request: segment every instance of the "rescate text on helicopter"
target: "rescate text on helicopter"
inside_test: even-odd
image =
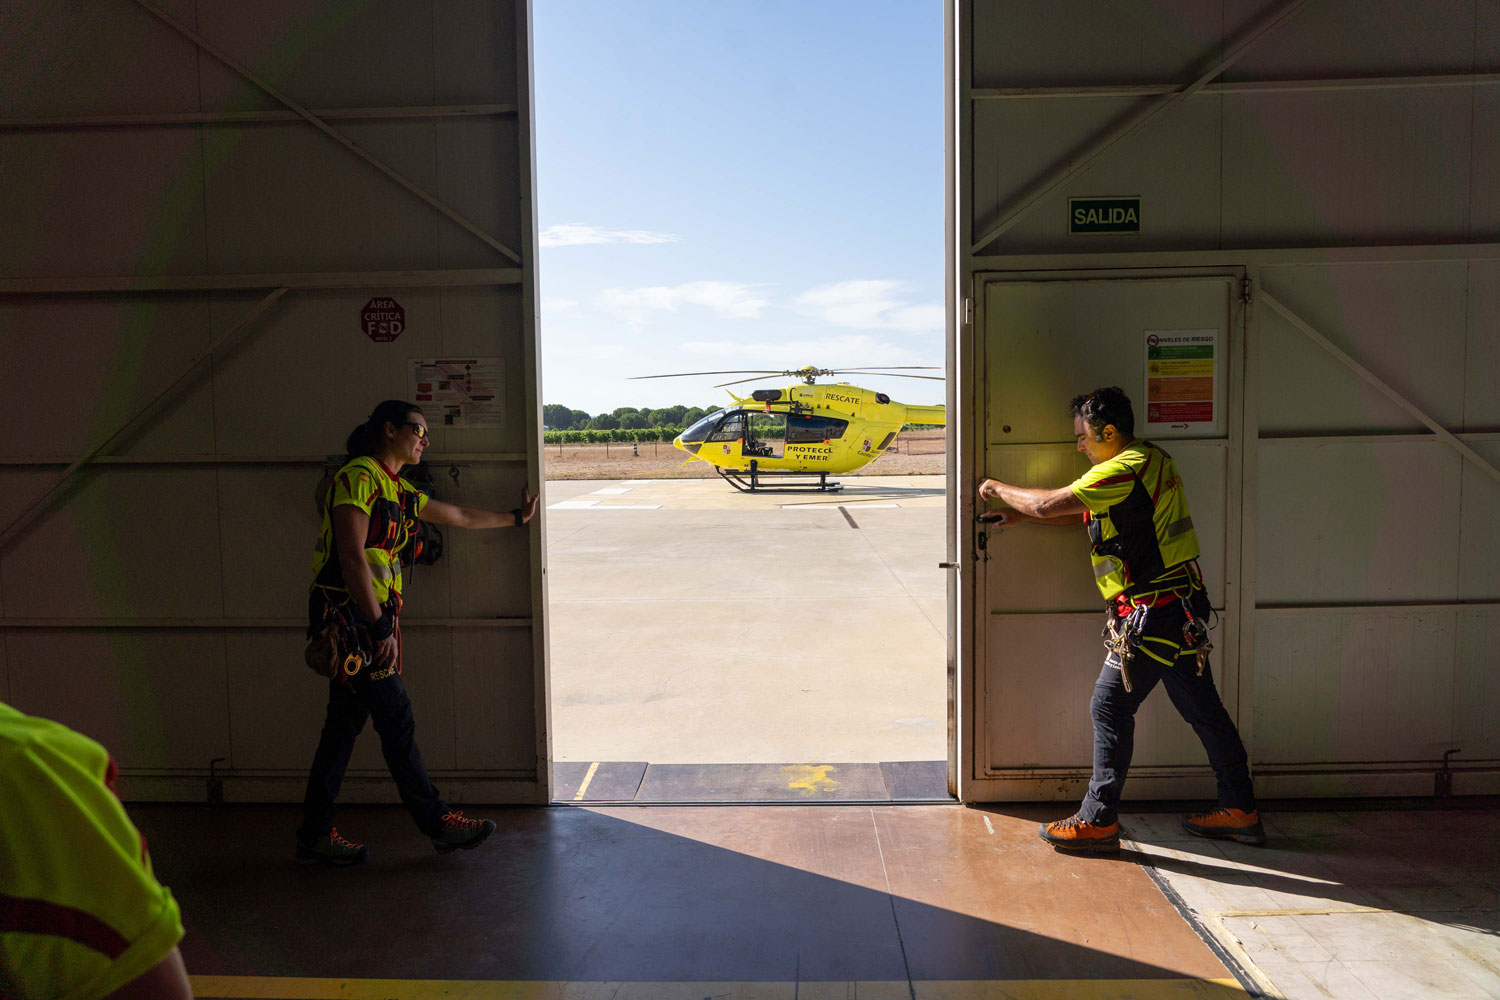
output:
[[[719,384],[718,388],[777,377],[800,377],[802,384],[753,391],[743,398],[730,391],[733,404],[703,417],[675,438],[672,445],[690,456],[688,460],[709,462],[735,488],[745,492],[765,490],[838,491],[842,486],[827,477],[852,472],[883,454],[906,423],[945,425],[945,406],[902,404],[881,393],[847,383],[817,384],[815,378],[841,374],[878,374],[943,381],[941,376],[895,374],[891,368],[823,369],[808,366],[798,370],[702,372],[637,377],[654,378],[696,375],[753,374],[750,378]],[[778,415],[774,422],[784,424],[784,435],[778,438],[765,433],[766,415]],[[934,369],[938,366],[896,366],[899,370]]]

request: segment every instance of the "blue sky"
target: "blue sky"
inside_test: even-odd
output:
[[[703,370],[930,364],[943,363],[943,61],[941,0],[846,2],[802,0],[544,0],[533,5],[544,401],[598,413],[621,406],[726,403],[725,377],[628,381],[628,376]],[[913,403],[941,403],[943,383],[862,376],[851,380]]]

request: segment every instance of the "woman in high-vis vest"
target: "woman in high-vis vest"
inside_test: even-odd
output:
[[[399,475],[404,467],[418,464],[429,442],[426,418],[416,404],[387,399],[349,435],[345,464],[338,470],[323,505],[323,520],[314,559],[314,581],[310,589],[308,637],[331,643],[327,655],[369,654],[352,672],[340,667],[330,682],[326,718],[308,779],[302,824],[297,833],[296,858],[301,863],[345,865],[366,861],[368,849],[341,836],[333,825],[334,806],[356,739],[368,718],[373,720],[389,770],[405,807],[439,852],[474,848],[495,829],[493,821],[470,818],[444,804],[432,784],[415,739],[412,706],[403,685],[400,624],[402,577],[400,555],[419,520],[468,529],[521,527],[535,516],[539,497],[524,486],[521,506],[505,513],[448,504],[429,497]]]
[[[1076,447],[1088,457],[1093,467],[1071,485],[1051,490],[1026,488],[985,479],[978,488],[981,501],[998,500],[1009,507],[980,516],[990,524],[1087,525],[1094,577],[1107,607],[1108,652],[1090,704],[1094,731],[1093,775],[1085,799],[1075,816],[1039,827],[1039,836],[1058,849],[1072,851],[1116,851],[1119,846],[1118,804],[1132,756],[1135,712],[1158,682],[1202,741],[1217,779],[1219,808],[1183,819],[1183,828],[1197,835],[1256,844],[1265,843],[1242,741],[1214,686],[1208,662],[1210,603],[1197,562],[1199,551],[1182,480],[1170,455],[1149,441],[1136,441],[1131,401],[1119,387],[1106,387],[1072,401]]]

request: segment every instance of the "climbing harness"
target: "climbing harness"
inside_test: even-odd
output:
[[[1121,595],[1107,605],[1107,620],[1101,633],[1107,652],[1105,665],[1121,671],[1123,686],[1128,693],[1134,689],[1128,668],[1139,651],[1165,665],[1170,665],[1179,657],[1194,656],[1197,676],[1203,675],[1214,647],[1209,632],[1215,625],[1194,613],[1191,606],[1194,595],[1203,591],[1201,572],[1194,561],[1184,565],[1171,581],[1174,585],[1128,597]],[[1169,639],[1143,635],[1150,609],[1170,604],[1174,597],[1180,603],[1184,617],[1181,646]],[[1182,651],[1174,655],[1159,647],[1155,652],[1142,646],[1143,641]],[[1166,653],[1174,659],[1164,659],[1161,653]]]

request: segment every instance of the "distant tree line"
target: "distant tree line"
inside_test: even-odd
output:
[[[544,404],[543,409],[543,424],[548,430],[565,431],[595,430],[599,431],[622,430],[636,430],[675,427],[679,431],[722,406],[706,408],[680,405],[662,408],[619,407],[611,412],[594,415],[559,404]]]

